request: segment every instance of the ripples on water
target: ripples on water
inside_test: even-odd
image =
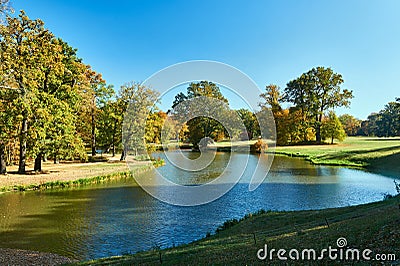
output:
[[[151,197],[140,188],[135,186],[134,181],[122,181],[71,190],[66,189],[56,191],[13,193],[0,194],[0,246],[52,252],[79,259],[90,259],[136,252],[153,248],[157,246],[166,247],[190,242],[205,236],[207,232],[213,233],[218,226],[228,219],[243,217],[247,213],[261,209],[270,210],[297,210],[347,206],[381,200],[385,193],[394,193],[393,179],[353,169],[321,166],[313,166],[301,159],[276,156],[271,169],[264,183],[253,192],[248,192],[248,182],[252,166],[258,161],[255,155],[250,157],[249,166],[246,170],[244,179],[223,197],[209,204],[192,207],[179,207],[166,204]],[[158,170],[176,182],[190,184],[207,182],[223,170],[231,154],[218,153],[215,161],[205,173],[192,174],[180,171],[168,164]],[[242,159],[240,154],[232,154],[232,159]],[[229,171],[240,171],[234,168]],[[145,173],[150,176],[155,173]]]

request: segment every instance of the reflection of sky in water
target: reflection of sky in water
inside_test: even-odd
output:
[[[249,192],[245,178],[223,197],[209,204],[193,207],[178,207],[166,204],[156,200],[134,185],[133,181],[123,181],[87,187],[81,189],[40,192],[10,193],[0,195],[0,246],[53,252],[81,259],[96,258],[149,249],[157,245],[164,247],[185,243],[204,237],[207,232],[214,232],[216,227],[228,219],[243,217],[247,213],[261,209],[284,210],[317,209],[352,205],[381,200],[384,193],[395,193],[393,179],[357,170],[336,167],[314,166],[302,159],[276,156],[271,170],[263,184],[253,192]],[[237,159],[242,159],[241,154],[218,154],[217,159],[210,172],[220,172],[231,155]],[[158,169],[174,178],[193,181],[198,177],[187,176],[168,165]],[[256,155],[252,155],[245,173],[251,173],[251,168],[256,162]],[[168,191],[168,186],[159,189]],[[233,167],[232,172],[240,170]],[[153,174],[147,173],[149,177]]]

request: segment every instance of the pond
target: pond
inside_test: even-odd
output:
[[[260,209],[269,210],[295,210],[318,209],[353,205],[381,200],[385,193],[395,193],[393,179],[384,176],[347,168],[320,166],[315,166],[301,159],[279,156],[275,156],[271,169],[263,183],[255,191],[249,192],[246,178],[251,172],[251,167],[257,160],[257,155],[250,155],[249,168],[245,171],[243,179],[221,198],[208,204],[191,207],[182,207],[167,204],[153,198],[136,185],[134,180],[124,180],[98,185],[88,186],[78,189],[70,189],[16,193],[5,193],[0,196],[0,247],[27,249],[51,252],[82,260],[132,253],[153,248],[157,246],[166,247],[192,242],[205,236],[207,232],[214,233],[216,228],[228,219],[239,218],[250,212],[254,212]],[[177,172],[174,166],[168,163],[157,170],[173,178],[193,182],[199,178],[203,180],[205,176],[199,177],[190,172]],[[244,154],[236,153],[217,153],[215,159],[206,175],[213,175],[222,169],[230,157],[240,160]],[[149,172],[145,174],[150,178],[156,173]],[[194,156],[188,152],[187,157]]]

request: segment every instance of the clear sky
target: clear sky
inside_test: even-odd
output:
[[[287,82],[316,66],[332,67],[334,71],[343,75],[345,82],[343,87],[353,90],[355,96],[350,109],[338,110],[339,114],[350,113],[363,120],[372,112],[381,110],[386,103],[400,96],[398,81],[400,74],[400,1],[349,0],[293,1],[263,0],[257,1],[207,0],[203,1],[179,0],[160,1],[142,0],[107,1],[99,0],[11,0],[16,13],[23,8],[31,19],[41,18],[53,33],[78,49],[78,54],[116,88],[129,81],[143,81],[157,71],[170,65],[189,60],[213,60],[229,64],[248,74],[263,90],[267,84],[274,83],[284,88]]]

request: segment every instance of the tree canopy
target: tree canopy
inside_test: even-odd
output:
[[[317,143],[321,143],[321,133],[322,119],[326,111],[334,108],[343,106],[348,107],[353,96],[352,91],[340,88],[344,81],[342,75],[335,73],[331,68],[317,67],[305,73],[299,77],[287,83],[287,85],[284,91],[284,100],[293,104],[298,108],[299,108],[304,116],[304,120],[308,122],[315,131],[316,139]]]

